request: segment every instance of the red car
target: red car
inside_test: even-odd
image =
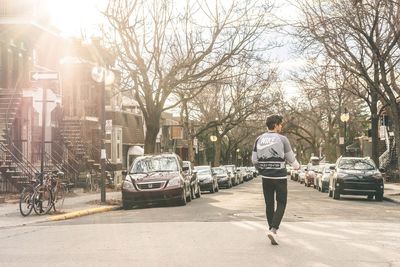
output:
[[[126,176],[122,185],[122,204],[124,209],[127,209],[136,204],[157,202],[162,201],[173,201],[181,205],[186,205],[187,202],[191,201],[191,190],[190,177],[182,170],[182,162],[177,154],[169,153],[171,154],[150,155],[142,156],[135,159],[129,171],[125,173]]]
[[[319,165],[313,165],[309,164],[307,167],[305,174],[304,182],[305,186],[309,187],[314,185],[316,181],[317,172],[319,167]]]

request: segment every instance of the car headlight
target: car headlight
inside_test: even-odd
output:
[[[383,177],[381,173],[375,173],[373,176],[374,178],[378,180],[383,179]]]
[[[124,189],[133,189],[134,187],[131,181],[127,180],[124,180],[122,187]]]
[[[181,181],[180,177],[176,177],[174,178],[169,180],[167,186],[168,187],[177,186],[181,186]]]

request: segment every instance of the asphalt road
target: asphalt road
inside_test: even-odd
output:
[[[235,187],[212,194],[204,194],[183,207],[177,206],[156,205],[92,215],[71,220],[4,229],[0,230],[0,266],[400,266],[400,205],[389,202],[376,202],[365,197],[344,197],[337,201],[311,188],[307,188],[293,181],[289,181],[289,198],[286,213],[280,229],[280,246],[272,246],[266,236],[266,227],[260,178]]]

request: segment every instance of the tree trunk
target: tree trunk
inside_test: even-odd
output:
[[[156,139],[160,129],[160,115],[156,116],[152,116],[150,121],[146,121],[146,131],[145,140],[144,153],[147,154],[152,154],[156,152]]]
[[[221,146],[221,137],[218,136],[217,141],[215,143],[215,148],[214,163],[214,167],[216,167],[220,165]]]
[[[371,140],[372,138],[371,150],[371,156],[376,165],[379,166],[379,148],[378,150],[379,142],[379,134],[378,130],[379,118],[376,112],[374,113],[372,113],[373,112],[371,108]]]
[[[400,107],[397,103],[393,103],[391,106],[390,104],[391,108],[392,118],[393,118],[392,122],[394,134],[395,143],[396,147],[397,163],[396,170],[398,170],[400,165],[400,127],[399,123],[400,119],[399,113],[400,115]]]
[[[189,140],[187,140],[188,144],[188,160],[193,163],[195,163],[195,160],[193,148],[193,139],[191,135],[189,135]]]

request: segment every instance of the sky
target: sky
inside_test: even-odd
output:
[[[69,36],[89,38],[100,34],[98,30],[99,26],[104,20],[100,12],[100,11],[106,7],[108,0],[48,0],[49,9],[51,16],[52,22],[61,32],[62,36]],[[287,93],[289,97],[297,95],[297,89],[295,85],[289,81],[286,80],[286,77],[291,70],[295,70],[304,65],[304,61],[300,58],[292,53],[290,45],[290,41],[285,42],[286,45],[273,51],[273,57],[282,62],[278,64],[283,81],[282,85]],[[288,0],[275,0],[276,4],[281,7],[275,11],[275,15],[284,19],[294,19],[297,13],[294,7],[288,4]]]
[[[69,36],[82,37],[81,33],[83,32],[89,35],[89,36],[98,29],[98,24],[102,22],[103,18],[100,12],[101,8],[105,6],[106,2],[105,0],[48,0],[48,4],[52,22],[61,32],[62,36]]]

